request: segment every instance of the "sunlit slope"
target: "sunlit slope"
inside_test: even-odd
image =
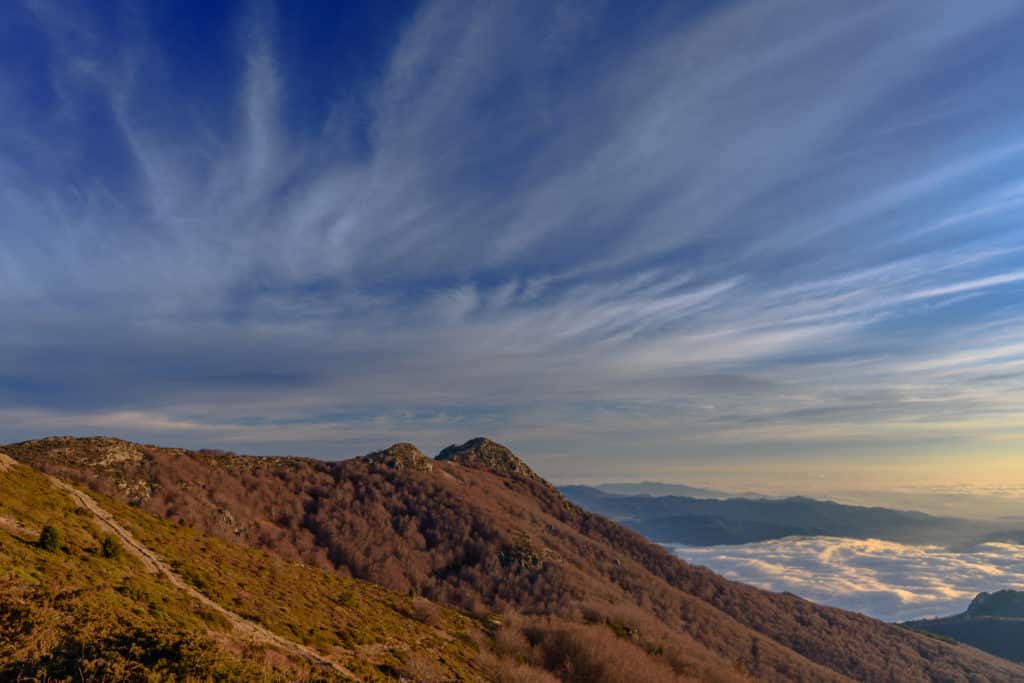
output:
[[[473,622],[427,602],[392,593],[378,586],[309,568],[257,550],[230,544],[154,517],[97,494],[89,494],[134,538],[174,574],[165,576],[66,491],[29,467],[4,461],[0,479],[0,679],[8,680],[19,676],[79,680],[127,680],[149,675],[171,679],[264,680],[385,680],[404,676],[425,680],[481,680],[473,637],[480,637]],[[37,544],[41,529],[48,524],[59,531],[59,547],[48,551]]]
[[[465,611],[494,632],[492,652],[480,652],[487,679],[610,683],[704,681],[989,681],[1024,681],[1024,668],[967,647],[950,644],[851,612],[824,607],[790,595],[762,591],[683,562],[633,532],[573,505],[502,445],[480,438],[444,450],[438,459],[430,459],[410,444],[400,444],[364,457],[334,462],[295,458],[266,458],[148,446],[106,438],[79,439],[58,437],[2,447],[21,461],[185,526],[157,526],[158,534],[133,517],[134,508],[124,508],[125,525],[148,545],[166,544],[183,548],[175,570],[212,596],[251,589],[223,579],[214,568],[202,567],[201,535],[190,544],[177,537],[189,527],[227,542],[274,553],[286,564],[298,561],[336,575],[369,580],[402,594],[415,594]],[[296,639],[324,620],[282,624],[271,613],[278,600],[258,601],[275,583],[267,582],[237,609]],[[524,664],[531,679],[510,678],[504,673]],[[307,644],[319,646],[308,631]]]

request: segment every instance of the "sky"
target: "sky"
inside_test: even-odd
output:
[[[52,2],[12,0],[0,11],[0,442],[58,434],[105,434],[164,445],[344,459],[405,439],[430,452],[481,434],[502,441],[554,482],[657,479],[778,492],[824,492],[843,488],[1024,486],[1024,41],[1024,8],[1018,2],[582,2],[464,3]]]

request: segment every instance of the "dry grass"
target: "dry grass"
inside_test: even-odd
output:
[[[530,477],[512,478],[450,462],[436,462],[430,471],[397,470],[356,460],[331,463],[303,459],[259,458],[148,447],[124,447],[98,440],[38,441],[4,447],[14,457],[64,475],[183,525],[175,528],[269,551],[278,557],[327,570],[335,577],[356,577],[484,617],[507,610],[529,616],[518,635],[497,630],[495,660],[527,675],[540,667],[564,680],[616,680],[638,671],[652,680],[879,681],[986,680],[990,682],[1024,680],[1022,668],[864,617],[728,581],[706,570],[686,564],[632,532],[567,502],[556,490]],[[285,629],[313,644],[332,642],[318,630],[320,617],[277,616],[269,606],[287,595],[261,602],[254,588],[221,585],[216,573],[198,561],[197,535],[167,538],[171,546],[188,548],[180,560],[198,586],[239,600],[270,628]],[[403,614],[420,627],[431,627],[428,611],[406,602]],[[121,458],[124,453],[142,453],[137,460]]]
[[[37,527],[50,524],[61,531],[62,547],[52,552],[0,530],[0,680],[130,680],[307,681],[344,679],[271,647],[254,647],[236,634],[225,619],[147,569],[133,554],[103,552],[104,531],[39,473],[18,466],[0,474],[0,515]],[[326,652],[365,680],[384,680],[395,667],[413,662],[422,650],[436,653],[430,676],[438,680],[480,680],[476,648],[469,637],[454,637],[474,629],[473,623],[456,614],[368,584],[309,568],[254,550],[212,539],[107,499],[104,503],[133,535],[174,565],[180,574],[222,606],[256,620],[279,635]],[[418,608],[424,619],[412,617]]]

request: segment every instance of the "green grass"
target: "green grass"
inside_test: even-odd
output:
[[[107,680],[286,681],[323,680],[324,672],[276,650],[248,645],[233,634],[225,617],[148,572],[131,553],[103,551],[106,534],[89,515],[36,471],[22,465],[0,473],[0,516],[31,530],[19,534],[0,527],[0,680]],[[480,680],[475,642],[480,637],[478,624],[454,612],[436,607],[428,621],[413,599],[370,584],[319,571],[265,553],[204,536],[112,500],[92,494],[124,526],[212,600],[282,636],[331,656],[363,680],[385,680],[408,672],[410,666],[434,672],[439,680]],[[38,531],[48,524],[60,532],[60,547],[47,551],[38,544]]]
[[[411,651],[433,652],[444,666],[464,678],[475,677],[470,664],[476,659],[476,649],[470,645],[474,631],[479,631],[477,623],[451,610],[436,608],[438,620],[432,624],[425,623],[414,599],[369,583],[327,573],[250,548],[202,535],[186,527],[171,524],[110,499],[99,499],[125,527],[150,548],[158,549],[179,574],[213,600],[285,637],[342,658],[353,655],[352,667],[364,676],[374,676],[379,670],[399,667]]]
[[[100,550],[102,536],[89,515],[82,515],[65,495],[54,490],[46,479],[22,466],[0,475],[4,495],[0,501],[0,516],[16,520],[28,528],[40,530],[48,525],[60,531],[61,541],[57,550],[45,550],[31,535],[0,532],[0,679],[7,680],[21,676],[50,680],[285,680],[284,671],[248,663],[221,650],[209,635],[207,626],[195,613],[193,604],[167,585],[145,574],[135,558],[103,559]]]

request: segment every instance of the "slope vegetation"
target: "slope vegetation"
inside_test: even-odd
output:
[[[474,622],[449,611],[366,583],[309,568],[254,550],[210,538],[95,494],[90,495],[27,467],[6,465],[0,473],[0,634],[0,680],[319,680],[387,680],[404,675],[425,680],[484,679],[475,641],[487,641]],[[43,527],[58,529],[59,545],[47,550],[37,542]]]
[[[502,446],[481,438],[444,451],[443,459],[430,460],[405,444],[364,457],[332,463],[298,458],[260,458],[144,446],[108,439],[55,438],[3,447],[17,459],[203,533],[268,551],[343,576],[351,576],[459,608],[486,621],[495,613],[502,613],[495,635],[491,678],[510,681],[516,666],[533,666],[568,681],[697,680],[831,681],[1008,681],[1024,679],[1023,668],[972,649],[947,643],[856,614],[819,606],[790,595],[769,593],[726,580],[704,569],[687,565],[639,535],[572,504]],[[130,530],[146,540],[143,528]]]

